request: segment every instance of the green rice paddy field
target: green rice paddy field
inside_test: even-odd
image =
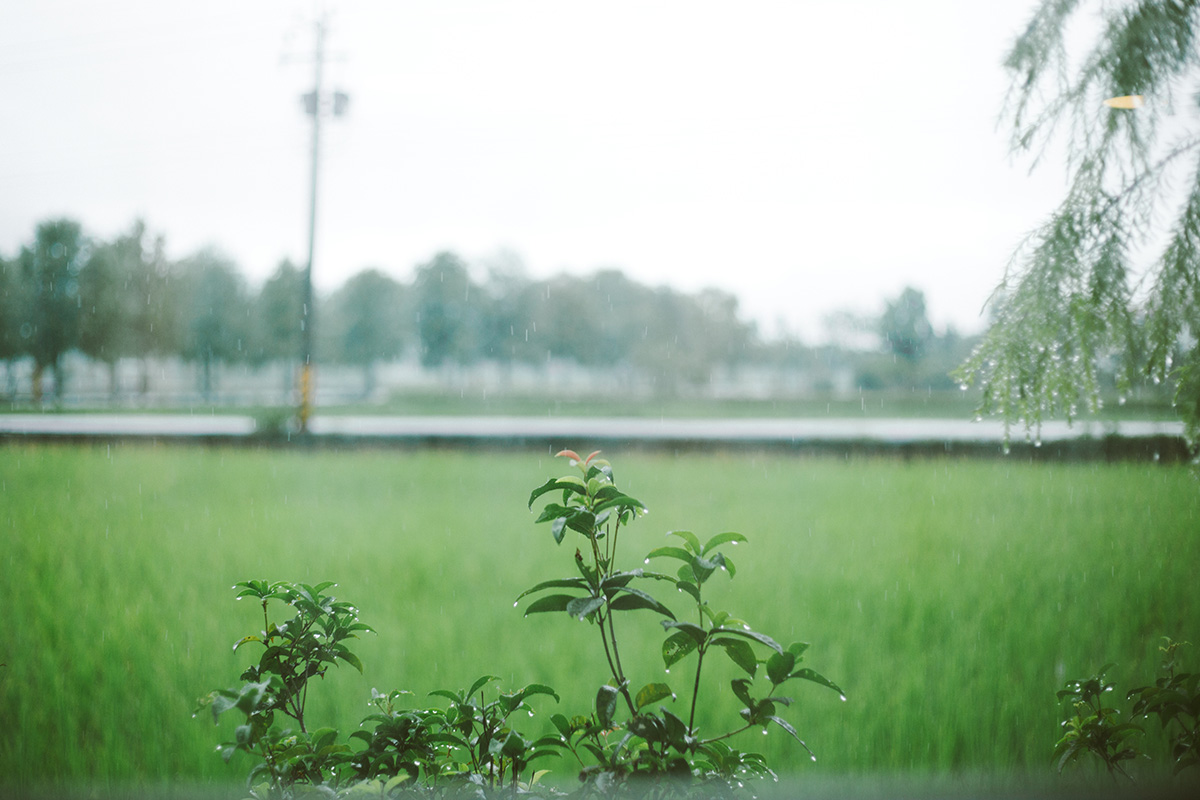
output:
[[[541,703],[526,732],[539,734],[552,710],[582,714],[606,675],[593,628],[558,614],[524,618],[514,599],[538,580],[572,574],[573,545],[555,546],[548,527],[535,525],[525,505],[530,489],[566,468],[544,452],[312,452],[119,445],[87,447],[9,445],[0,455],[0,787],[226,785],[242,780],[249,763],[224,764],[213,750],[231,731],[191,716],[197,696],[234,683],[251,654],[232,652],[232,642],[262,626],[259,607],[234,600],[233,583],[246,579],[333,581],[378,633],[358,643],[365,675],[344,666],[317,685],[308,718],[352,731],[366,710],[371,690],[461,688],[483,673],[499,675],[508,686],[537,681],[559,688],[563,704]],[[734,550],[737,577],[716,576],[708,598],[779,640],[811,642],[807,664],[844,686],[849,701],[810,683],[795,687],[796,705],[784,712],[819,757],[817,764],[783,735],[743,734],[742,749],[762,749],[782,772],[813,780],[870,775],[982,775],[998,781],[1048,774],[1059,719],[1054,694],[1064,681],[1116,661],[1111,675],[1122,688],[1154,680],[1160,636],[1200,642],[1200,485],[1186,467],[1143,464],[856,460],[741,454],[686,455],[610,452],[619,484],[652,510],[622,537],[629,568],[675,528],[707,535],[733,529],[750,538]],[[683,675],[663,675],[658,619],[648,611],[624,618],[622,655],[634,682],[673,681],[682,706],[690,693]],[[731,702],[701,720],[711,731],[737,716]],[[722,664],[709,677],[714,684],[734,676]],[[1200,669],[1200,647],[1192,647],[1189,666]]]

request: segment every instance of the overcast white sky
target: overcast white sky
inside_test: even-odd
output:
[[[822,316],[842,307],[871,313],[908,284],[925,290],[934,324],[978,330],[981,306],[1000,278],[1013,246],[1060,197],[1065,176],[1052,164],[1029,176],[1027,163],[1010,161],[997,117],[1007,84],[1000,58],[1031,12],[1031,0],[797,0],[788,2],[445,0],[329,2],[328,87],[351,94],[349,114],[324,126],[315,281],[325,291],[370,265],[406,280],[415,265],[448,248],[481,265],[505,249],[520,255],[532,277],[616,267],[644,283],[732,290],[767,333],[780,321],[807,338],[819,336]],[[93,235],[110,239],[141,216],[179,258],[209,243],[226,252],[256,284],[286,256],[302,264],[307,246],[310,127],[298,97],[311,88],[314,3],[256,0],[177,3],[160,0],[0,0],[0,253],[12,257],[48,217],[73,216]]]

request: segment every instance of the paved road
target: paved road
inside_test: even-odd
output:
[[[897,445],[912,443],[1001,443],[1005,437],[1003,424],[995,420],[815,418],[801,419],[670,419],[554,417],[473,417],[439,416],[405,417],[363,416],[315,416],[310,423],[311,432],[318,437],[428,440],[617,440],[659,442],[758,442],[765,443],[846,442],[874,442]],[[256,432],[255,420],[249,416],[161,414],[152,415],[47,413],[0,415],[0,435],[28,435],[44,437],[244,437]],[[1183,436],[1180,422],[1081,422],[1071,426],[1056,420],[1042,425],[1041,440],[1047,442],[1103,438],[1113,434],[1128,438]],[[1013,430],[1013,441],[1024,439],[1023,430]]]

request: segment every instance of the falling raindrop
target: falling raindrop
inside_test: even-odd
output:
[[[840,694],[839,697],[842,702],[846,702],[847,698],[844,694]]]

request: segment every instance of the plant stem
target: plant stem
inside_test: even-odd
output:
[[[699,744],[707,744],[730,738],[747,730],[755,726],[749,723],[748,723],[742,727],[713,738],[702,740]]]
[[[633,700],[628,691],[628,682],[624,674],[620,659],[612,613],[607,614],[607,620],[609,628],[609,637],[611,638],[614,657],[618,672],[619,688],[625,698],[631,714],[636,714],[636,709]],[[601,623],[603,626],[603,619]]]
[[[706,650],[706,646],[702,645],[698,649],[698,656],[693,689],[693,694],[688,723],[688,731],[689,735],[694,735],[694,720],[696,709],[700,683],[700,678],[703,660]]]
[[[610,672],[615,680],[619,681],[618,671],[613,661],[608,644],[607,634],[604,628],[603,619],[601,617],[599,628],[606,659],[610,668]]]

